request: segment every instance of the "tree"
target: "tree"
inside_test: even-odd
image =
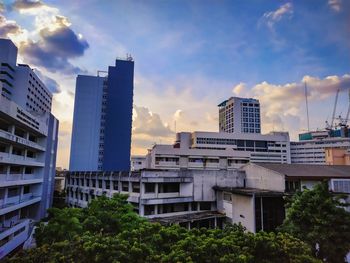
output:
[[[295,194],[288,203],[287,208],[286,218],[280,230],[287,232],[304,241],[310,245],[314,253],[318,258],[331,263],[335,263],[344,262],[344,258],[350,249],[350,213],[343,209],[350,204],[344,201],[346,196],[333,194],[329,191],[327,182],[317,184],[313,189],[306,189]]]
[[[133,210],[132,206],[127,203],[127,197],[123,195],[116,195],[112,198],[101,197],[93,201],[87,208],[81,209],[74,208],[54,209],[49,210],[50,218],[47,224],[41,223],[36,234],[38,248],[20,252],[17,256],[6,260],[12,263],[27,262],[31,263],[52,262],[115,262],[158,263],[167,262],[171,263],[182,262],[219,262],[226,263],[230,262],[245,263],[261,262],[277,263],[281,262],[298,263],[313,263],[320,262],[313,257],[310,248],[302,241],[287,234],[278,234],[261,232],[257,234],[249,233],[240,225],[229,226],[222,230],[216,229],[196,229],[188,230],[177,225],[163,226],[157,223],[152,223],[138,216]]]

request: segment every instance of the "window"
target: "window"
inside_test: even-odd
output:
[[[113,188],[114,190],[118,190],[118,181],[113,181]]]
[[[98,187],[101,188],[102,188],[102,180],[98,180]]]
[[[140,183],[136,182],[132,182],[132,192],[136,193],[140,193]]]
[[[144,215],[154,215],[155,213],[155,205],[145,205],[144,208]]]
[[[105,187],[106,189],[110,189],[110,182],[111,181],[107,180],[105,182]]]
[[[29,167],[25,167],[25,174],[33,174],[33,168]]]
[[[153,183],[147,183],[143,184],[145,185],[145,193],[155,193],[155,184]]]
[[[92,187],[94,187],[95,189],[96,185],[96,180],[94,179],[92,179]]]
[[[129,191],[129,182],[122,182],[122,191],[127,192]]]
[[[200,205],[200,210],[211,210],[211,202],[201,202]]]
[[[8,197],[11,198],[9,197],[14,197],[18,195],[18,188],[17,187],[15,188],[9,188],[8,191]]]
[[[159,193],[175,193],[180,192],[180,184],[178,183],[162,183],[158,184],[159,189]]]
[[[25,185],[24,187],[23,194],[26,194],[30,193],[30,186],[29,185]]]

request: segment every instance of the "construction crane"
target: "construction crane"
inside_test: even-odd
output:
[[[350,113],[350,89],[349,87],[348,96],[349,102],[347,114],[346,116],[344,125],[347,125],[348,119],[349,121]]]
[[[330,127],[330,129],[333,129],[334,127],[334,122],[335,118],[336,110],[338,99],[339,94],[340,90],[339,88],[336,93],[335,101],[333,111],[331,122]]]
[[[349,120],[350,114],[350,88],[349,90],[348,96],[349,100],[349,103],[347,113],[345,118],[343,118],[340,116],[337,118],[335,119],[339,120],[339,126],[346,127]]]

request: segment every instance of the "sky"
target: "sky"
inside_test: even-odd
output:
[[[26,0],[0,1],[0,37],[9,38],[19,47],[19,62],[30,64],[53,93],[53,112],[60,121],[57,166],[68,168],[74,103],[75,83],[77,74],[96,74],[98,70],[107,70],[117,57],[125,58],[127,54],[131,54],[135,62],[132,154],[144,154],[156,143],[173,143],[177,131],[218,131],[218,103],[232,96],[259,98],[261,104],[263,133],[274,131],[289,131],[291,139],[296,140],[298,133],[307,131],[307,124],[304,86],[306,82],[309,104],[310,130],[325,128],[325,121],[331,121],[336,91],[340,90],[336,113],[344,118],[349,106],[350,72],[350,0],[344,0],[229,0],[150,0],[144,1],[132,0],[82,0],[32,1]]]

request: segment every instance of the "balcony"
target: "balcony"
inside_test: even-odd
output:
[[[0,139],[3,139],[10,142],[23,145],[40,151],[45,151],[45,147],[43,147],[36,143],[21,137],[17,136],[5,131],[0,129]]]
[[[202,162],[188,162],[188,168],[202,168],[204,167],[204,163]]]
[[[25,242],[29,235],[30,221],[29,219],[23,219],[14,223],[10,228],[4,229],[0,232],[0,241],[2,245],[0,247],[0,260],[4,257],[19,246]],[[4,242],[5,238],[10,238],[8,237],[12,235],[14,236],[11,238],[6,242]]]
[[[161,204],[176,203],[189,202],[193,202],[193,196],[179,196],[177,197],[169,197],[157,198],[141,199],[141,204],[146,205]]]
[[[20,185],[32,184],[41,183],[43,182],[43,179],[41,175],[39,174],[7,174],[0,174],[0,186],[2,187],[6,187]]]
[[[163,167],[170,168],[175,167],[175,168],[179,167],[179,162],[171,161],[156,161],[156,167]]]
[[[31,195],[21,199],[20,198],[19,196],[12,197],[7,199],[6,203],[3,202],[5,201],[0,199],[0,215],[4,215],[5,214],[19,209],[41,201],[41,197],[39,196],[35,196],[31,194]]]
[[[43,167],[45,163],[36,161],[36,159],[31,158],[20,155],[16,155],[2,152],[0,152],[0,163],[9,164],[13,164],[30,166]]]

